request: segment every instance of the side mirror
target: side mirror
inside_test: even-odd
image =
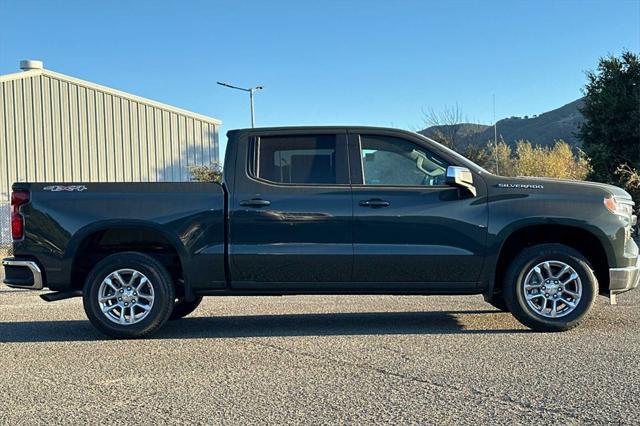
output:
[[[477,194],[475,186],[473,184],[473,176],[471,172],[468,168],[464,167],[456,166],[448,166],[446,174],[446,183],[452,186],[456,186],[464,189],[474,196]]]

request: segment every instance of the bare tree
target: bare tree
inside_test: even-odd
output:
[[[442,110],[437,111],[432,108],[426,109],[422,109],[424,128],[436,127],[432,137],[441,143],[453,149],[458,148],[457,143],[459,127],[464,121],[463,115],[457,103],[453,106],[445,106]]]

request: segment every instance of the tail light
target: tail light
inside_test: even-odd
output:
[[[28,191],[13,191],[11,197],[11,221],[12,239],[17,240],[22,239],[24,235],[24,219],[19,210],[20,206],[25,204],[29,202],[30,195]]]

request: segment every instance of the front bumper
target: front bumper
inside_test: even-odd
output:
[[[610,299],[612,304],[616,304],[616,295],[636,288],[640,280],[640,257],[638,257],[634,266],[632,266],[621,268],[609,268],[609,285]]]
[[[8,286],[14,288],[37,290],[43,289],[44,285],[43,275],[41,270],[37,263],[31,260],[24,260],[13,258],[6,258],[2,260],[2,265],[4,268],[4,283]]]

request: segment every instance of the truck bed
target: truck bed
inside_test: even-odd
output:
[[[100,183],[83,182],[79,183],[15,183],[12,190],[29,192],[30,202],[21,208],[25,223],[24,239],[14,242],[14,254],[16,258],[26,257],[36,259],[42,270],[46,271],[46,286],[53,290],[68,290],[82,287],[83,272],[91,267],[93,250],[108,251],[120,249],[134,250],[152,240],[158,256],[163,256],[178,269],[174,271],[178,278],[191,287],[222,287],[226,286],[225,275],[224,209],[226,196],[222,186],[215,183]]]

